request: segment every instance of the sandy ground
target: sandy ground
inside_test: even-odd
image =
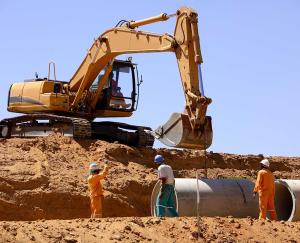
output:
[[[173,168],[176,177],[194,177],[197,169],[202,177],[206,176],[210,178],[248,178],[254,181],[262,155],[241,155],[217,153],[210,151],[205,155],[202,151],[183,150],[135,148],[115,143],[109,143],[99,140],[79,141],[55,135],[47,138],[23,139],[0,139],[0,221],[0,227],[1,231],[0,242],[27,242],[31,241],[42,242],[139,242],[190,242],[197,239],[197,226],[195,218],[160,219],[150,218],[150,198],[153,187],[157,179],[153,157],[158,152],[164,156]],[[300,242],[300,223],[274,222],[261,222],[257,220],[248,218],[244,219],[222,218],[202,218],[200,240],[204,241],[227,242],[264,242]],[[108,178],[104,183],[105,194],[104,211],[104,219],[93,221],[89,221],[89,201],[86,182],[89,162],[94,161],[106,159],[111,160],[111,167]],[[300,179],[300,157],[269,157],[276,178],[287,178]]]
[[[1,236],[1,242],[66,242],[70,243],[79,242],[169,242],[272,242],[299,242],[300,223],[261,221],[249,218],[243,219],[234,219],[230,217],[224,218],[217,217],[213,218],[202,217],[200,221],[200,233],[198,239],[198,234],[197,219],[183,217],[174,219],[174,218],[129,217],[124,218],[106,218],[93,220],[89,219],[55,220],[20,221],[0,222]]]

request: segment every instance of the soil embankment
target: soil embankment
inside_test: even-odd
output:
[[[104,211],[104,217],[143,217],[150,216],[150,198],[152,190],[157,178],[153,158],[157,152],[165,156],[167,161],[173,168],[176,177],[194,177],[197,169],[202,177],[207,169],[207,177],[212,178],[226,178],[239,177],[255,179],[262,155],[240,155],[209,152],[205,155],[202,151],[183,150],[135,148],[116,143],[109,143],[97,140],[79,141],[56,135],[45,138],[23,139],[0,139],[0,220],[13,222],[0,222],[0,227],[2,234],[0,241],[17,240],[31,236],[39,242],[57,242],[67,237],[76,241],[65,241],[74,243],[81,237],[88,237],[87,241],[81,242],[92,242],[97,239],[92,235],[97,235],[105,229],[111,233],[102,237],[103,241],[113,235],[117,235],[112,241],[118,240],[120,235],[122,241],[136,239],[144,241],[151,237],[159,242],[176,240],[181,242],[193,240],[196,226],[193,218],[186,218],[161,220],[157,224],[154,218],[108,218],[90,222],[86,219],[77,219],[89,217],[89,201],[86,182],[89,162],[106,159],[111,160],[111,168],[107,179],[104,183],[105,194]],[[268,223],[261,225],[258,221],[251,219],[232,220],[227,218],[203,218],[203,237],[209,239],[224,237],[230,239],[247,239],[255,235],[259,236],[260,228],[270,232],[269,238],[256,238],[268,240],[275,234],[278,240],[289,239],[293,239],[293,234],[283,233],[296,230],[300,236],[299,223]],[[272,163],[272,169],[277,178],[287,178],[300,179],[300,157],[269,157]],[[161,236],[156,239],[151,232],[160,232]],[[252,232],[245,229],[250,225],[254,227]],[[221,226],[223,233],[216,233]],[[131,225],[131,230],[125,229],[127,225]],[[143,226],[131,221],[142,222]],[[21,222],[37,220],[33,222]]]

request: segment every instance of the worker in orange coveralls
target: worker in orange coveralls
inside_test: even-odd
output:
[[[102,180],[107,176],[108,172],[108,161],[105,161],[105,165],[103,169],[100,174],[100,169],[97,163],[94,162],[90,164],[89,169],[88,185],[90,193],[90,198],[91,214],[91,218],[100,218],[103,216],[102,212],[103,192],[101,181]]]
[[[257,193],[259,194],[259,211],[260,209],[259,219],[266,219],[266,213],[268,210],[270,217],[271,220],[277,220],[277,217],[274,202],[275,190],[275,186],[274,177],[272,173],[269,169],[270,165],[269,161],[267,159],[263,159],[260,163],[261,167],[261,169],[258,173],[258,175],[253,193],[253,195],[254,199]]]

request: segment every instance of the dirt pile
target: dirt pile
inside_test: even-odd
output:
[[[109,143],[97,140],[79,141],[57,135],[45,138],[25,139],[0,139],[0,218],[1,242],[111,242],[186,242],[195,241],[197,237],[197,227],[196,218],[159,219],[144,216],[150,216],[150,200],[152,189],[157,180],[156,168],[152,158],[158,153],[162,154],[173,168],[176,177],[194,177],[197,170],[203,177],[216,178],[234,178],[238,177],[255,179],[262,155],[239,155],[187,150],[155,149],[135,148],[116,143]],[[263,223],[250,218],[245,219],[221,218],[207,218],[203,217],[201,223],[201,231],[200,238],[204,241],[229,242],[240,241],[260,241],[297,242],[300,234],[300,223],[271,222],[267,221]],[[105,218],[94,221],[87,219],[90,215],[87,187],[88,166],[91,161],[101,161],[105,159],[111,160],[111,168],[107,179],[104,183],[105,194],[104,209]],[[272,169],[276,177],[300,179],[300,158],[294,157],[269,157],[272,163]]]
[[[181,242],[198,242],[198,235],[197,218],[175,218],[135,218],[108,218],[92,220],[88,219],[60,220],[45,220],[21,222],[0,222],[1,238],[1,242],[54,242],[77,243],[110,242]],[[262,222],[249,218],[236,220],[231,217],[223,218],[209,218],[203,217],[200,221],[199,242],[297,242],[299,239],[300,223],[274,222],[268,221]]]
[[[81,218],[89,217],[89,201],[86,181],[89,162],[106,159],[111,160],[111,167],[108,178],[104,183],[105,195],[104,213],[106,217],[127,216],[150,216],[150,198],[152,190],[157,178],[153,158],[159,151],[173,168],[176,177],[194,177],[197,169],[204,176],[207,167],[207,176],[212,178],[229,177],[240,177],[254,179],[261,159],[261,155],[245,155],[223,154],[208,152],[205,156],[204,152],[188,150],[153,149],[135,148],[116,143],[109,143],[97,140],[81,141],[76,141],[72,139],[56,135],[45,138],[0,140],[0,220],[64,219]],[[270,157],[276,177],[300,179],[300,158]]]
[[[61,219],[81,217],[89,217],[89,201],[86,182],[89,163],[106,157],[113,161],[108,179],[103,186],[108,189],[105,196],[106,200],[105,211],[109,213],[105,216],[124,216],[147,215],[149,210],[144,205],[148,203],[155,177],[153,169],[134,163],[129,160],[116,161],[113,156],[114,153],[140,153],[124,145],[116,145],[98,141],[85,141],[81,143],[68,138],[54,136],[49,138],[1,140],[0,147],[0,204],[1,220],[16,220],[51,219]],[[140,196],[143,190],[144,195]]]

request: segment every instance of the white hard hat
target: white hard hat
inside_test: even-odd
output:
[[[264,159],[259,163],[261,164],[265,166],[265,167],[269,167],[270,165],[270,164],[269,160],[265,159]]]
[[[97,163],[94,162],[89,165],[89,169],[90,171],[99,170],[99,167]]]

